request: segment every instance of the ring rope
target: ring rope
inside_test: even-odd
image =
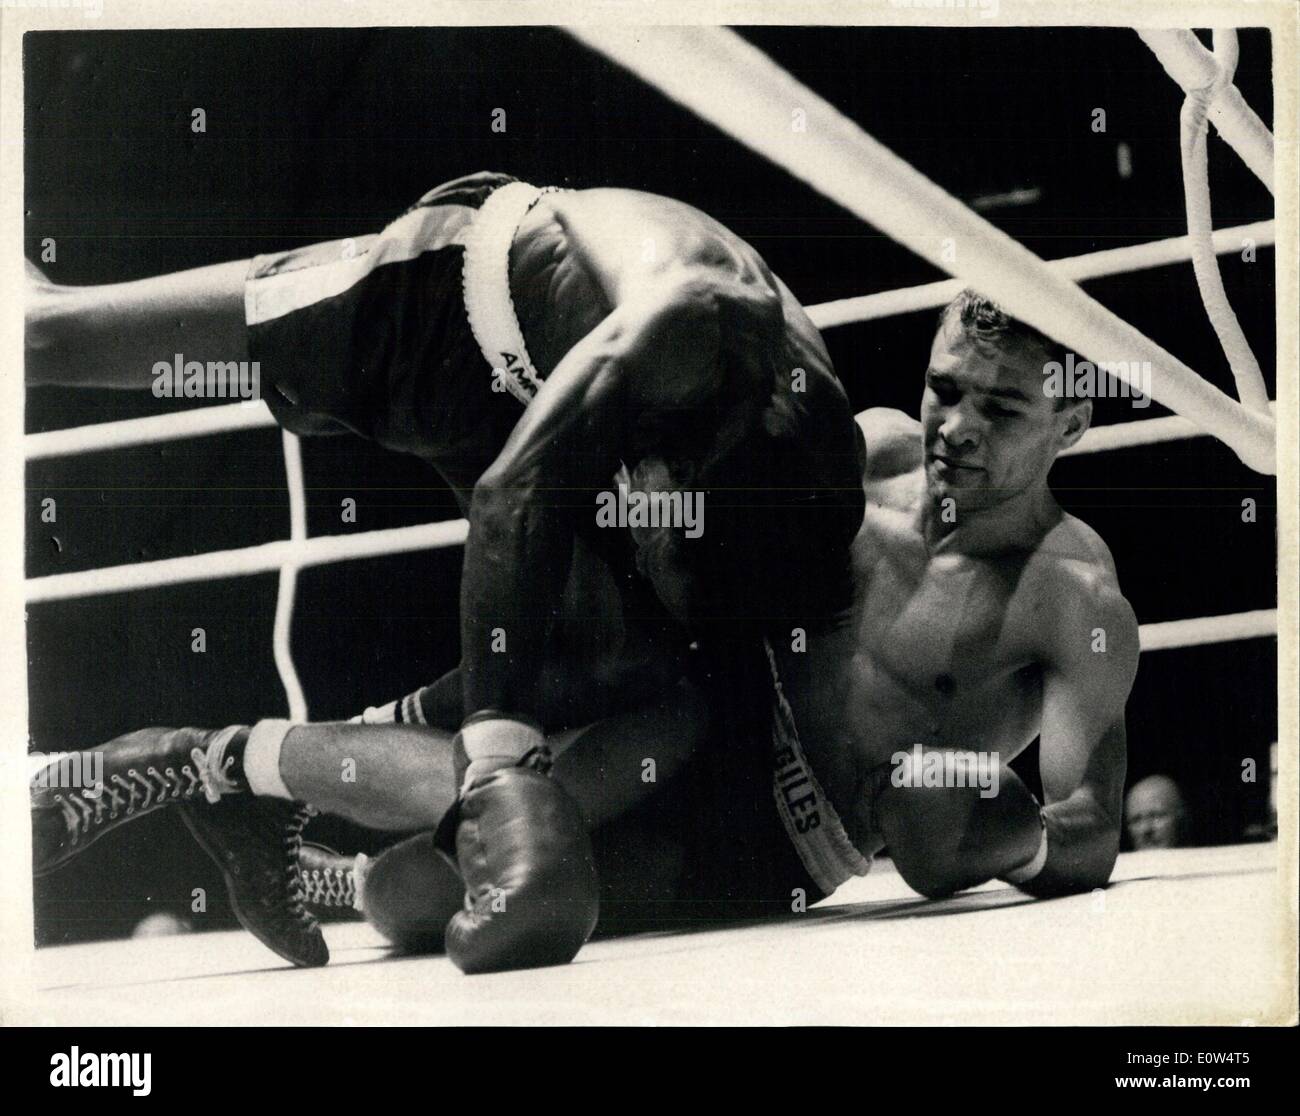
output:
[[[1270,192],[1274,193],[1274,136],[1246,102],[1236,86],[1229,82],[1222,86],[1209,109],[1209,119],[1219,133]],[[1214,57],[1200,42],[1192,31],[1183,29],[1159,30],[1143,29],[1136,32],[1172,78],[1187,94],[1208,84],[1220,67]]]
[[[1005,236],[982,266],[969,270],[937,263],[959,278],[809,307],[810,317],[822,328],[943,305],[980,272],[993,278],[989,291],[1034,325],[1034,318],[1023,310],[1020,291],[1008,300],[998,269],[1011,259],[1063,280],[1079,297],[1068,296],[1069,310],[1088,327],[1086,352],[1098,352],[1092,342],[1111,344],[1126,333],[1141,339],[1139,347],[1167,358],[1160,365],[1172,373],[1176,391],[1164,385],[1155,397],[1178,412],[1171,398],[1190,399],[1202,425],[1233,447],[1251,467],[1259,469],[1265,458],[1248,438],[1258,439],[1263,429],[1234,430],[1230,439],[1218,419],[1232,416],[1222,408],[1238,406],[1119,319],[1088,322],[1080,310],[1102,309],[1069,283],[1192,258],[1200,282],[1207,248],[1214,277],[1218,277],[1215,253],[1234,250],[1242,238],[1271,244],[1274,234],[1272,221],[1210,232],[1207,179],[1203,206],[1188,193],[1189,236],[1044,262]],[[464,519],[343,536],[307,537],[301,448],[297,437],[284,430],[282,434],[290,508],[290,538],[258,546],[25,580],[26,597],[32,603],[279,570],[279,581],[273,639],[276,665],[294,720],[306,720],[307,705],[292,656],[290,639],[298,570],[306,566],[463,544],[468,528]],[[274,425],[266,405],[245,403],[25,436],[28,460]],[[1197,109],[1184,115],[1185,182],[1194,181],[1186,172],[1189,120],[1200,136],[1199,159],[1203,165],[1206,116],[1272,190],[1272,137],[1243,102],[1230,80],[1235,64],[1235,40],[1223,49],[1232,66],[1221,66],[1212,56],[1214,97],[1197,96]],[[1141,648],[1146,651],[1276,635],[1276,610],[1266,610],[1140,625]],[[1067,453],[1094,452],[1189,437],[1204,433],[1191,418],[1178,414],[1095,429]],[[869,149],[877,143],[732,33],[710,44],[728,64],[753,65],[756,58],[777,85],[803,92],[827,123]],[[906,232],[899,212],[868,216],[882,211],[828,185],[826,167],[820,167],[814,186],[935,263],[918,234]],[[642,76],[730,134],[786,166],[783,154],[755,141],[664,84],[660,65],[654,78],[619,54],[618,44],[592,42],[586,32],[573,34]],[[1141,33],[1174,78],[1203,62],[1194,49],[1162,37],[1181,33]],[[923,197],[939,215],[958,216],[965,207],[890,153],[894,178],[920,180]],[[1267,397],[1244,384],[1230,355],[1244,402],[1267,409]],[[969,210],[976,232],[998,232]],[[1220,328],[1203,283],[1202,294],[1218,333]],[[1187,376],[1215,395],[1191,389]],[[971,220],[956,220],[955,227],[971,227]],[[1215,422],[1203,422],[1213,412]]]
[[[735,33],[725,28],[625,27],[586,25],[565,28],[571,34],[887,234],[934,265],[979,289],[1015,315],[1098,364],[1118,365],[1114,372],[1141,391],[1147,390],[1136,369],[1147,363],[1155,370],[1149,391],[1159,402],[1195,422],[1229,445],[1250,468],[1267,475],[1276,471],[1274,421],[1234,401],[1127,322],[1119,318],[1023,246],[934,183]]]
[[[959,278],[941,281],[837,300],[808,307],[807,311],[813,323],[822,329],[941,307],[951,301],[966,286]],[[1049,267],[1075,282],[1135,272],[1190,260],[1192,253],[1192,237],[1180,236],[1119,248],[1107,249],[1046,261]],[[1259,247],[1273,245],[1275,238],[1274,221],[1268,220],[1218,230],[1212,234],[1213,251],[1217,253],[1238,252],[1248,245]]]
[[[1204,307],[1233,373],[1240,401],[1255,411],[1264,412],[1268,406],[1268,396],[1261,369],[1227,297],[1212,242],[1211,196],[1208,175],[1207,141],[1209,107],[1226,83],[1230,83],[1237,64],[1237,41],[1235,32],[1215,30],[1214,35],[1216,65],[1214,74],[1205,86],[1188,91],[1180,115],[1180,148],[1189,237],[1193,247],[1192,264]]]
[[[1180,415],[1172,415],[1119,423],[1113,423],[1089,429],[1077,444],[1061,451],[1057,457],[1063,457],[1102,452],[1206,436],[1205,432]],[[1270,413],[1275,413],[1275,403],[1269,402]]]
[[[467,522],[463,519],[377,530],[352,535],[316,536],[301,540],[285,539],[246,547],[25,579],[25,593],[28,604],[179,584],[198,580],[217,579],[272,572],[291,562],[299,568],[463,544],[467,533]]]
[[[272,639],[274,660],[287,700],[291,720],[304,723],[308,720],[308,707],[292,653],[291,634],[298,573],[301,565],[300,558],[295,557],[281,564]],[[295,546],[297,555],[301,554],[307,539],[305,488],[300,441],[297,436],[286,430],[282,434],[290,515],[290,543]]]
[[[89,453],[240,430],[277,426],[265,403],[258,401],[213,406],[155,416],[86,425],[24,435],[24,450],[27,461]],[[811,305],[806,309],[813,323],[823,329],[944,306],[965,286],[960,280],[951,279]],[[1048,261],[1048,265],[1075,282],[1185,262],[1192,257],[1191,237],[1179,236],[1125,247],[1102,250]],[[1211,237],[1215,253],[1238,252],[1246,242],[1263,248],[1275,242],[1274,221],[1269,220],[1216,230]],[[1201,432],[1188,425],[1192,436]]]
[[[1139,627],[1141,651],[1152,651],[1277,636],[1277,613],[1274,608],[1208,617],[1192,618],[1144,624]]]
[[[27,461],[104,451],[242,430],[278,426],[265,402],[259,400],[197,408],[147,417],[84,425],[46,432],[25,434],[24,451]]]

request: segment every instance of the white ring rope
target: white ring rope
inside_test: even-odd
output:
[[[24,435],[24,449],[27,460],[83,454],[246,429],[277,426],[266,404],[259,401],[206,407],[156,416],[87,425]],[[874,320],[944,306],[964,288],[962,280],[950,279],[807,306],[810,319],[821,329]],[[1191,237],[1181,236],[1050,260],[1047,265],[1076,282],[1186,262],[1192,255]],[[1247,246],[1266,247],[1275,243],[1275,222],[1269,220],[1216,230],[1211,237],[1215,253],[1237,252]],[[1183,419],[1187,438],[1204,433]],[[1141,422],[1121,424],[1125,429],[1142,427]]]
[[[624,27],[587,25],[565,30],[882,231],[928,261],[985,293],[1014,314],[1097,364],[1113,365],[1118,376],[1227,443],[1250,468],[1269,475],[1275,471],[1275,427],[1271,419],[1232,400],[1135,328],[1109,311],[1023,246],[947,193],[732,31],[718,27]],[[1142,383],[1139,371],[1145,363],[1153,369],[1150,385]]]
[[[1059,453],[1057,457],[1064,457],[1122,449],[1186,439],[1207,435],[1188,420],[1178,415],[1110,424],[1089,429],[1080,441]],[[1270,402],[1270,414],[1276,405]]]
[[[1272,193],[1274,189],[1274,136],[1245,101],[1236,86],[1228,82],[1219,91],[1209,109],[1209,119],[1221,136],[1238,154],[1246,165]],[[1220,69],[1219,63],[1190,30],[1138,30],[1137,34],[1158,59],[1172,79],[1188,94],[1211,83]]]
[[[1208,316],[1231,368],[1241,402],[1255,411],[1267,412],[1268,396],[1261,370],[1229,301],[1223,285],[1212,240],[1211,201],[1207,159],[1208,109],[1225,85],[1230,83],[1237,64],[1237,39],[1234,31],[1223,32],[1216,30],[1214,34],[1216,67],[1214,75],[1208,84],[1187,93],[1180,115],[1180,149],[1189,237],[1193,246],[1192,261],[1197,284]]]
[[[289,562],[304,567],[464,544],[468,526],[463,519],[363,532],[353,535],[316,536],[302,540],[285,539],[248,547],[25,579],[26,602],[35,603],[179,584],[198,580],[227,578],[276,571]]]
[[[958,278],[837,300],[806,307],[811,320],[822,329],[941,307],[951,301],[966,285]],[[1192,240],[1188,235],[1045,261],[1053,270],[1075,282],[1151,269],[1189,260],[1192,254]],[[1275,239],[1274,221],[1267,220],[1218,230],[1212,234],[1213,251],[1217,253],[1238,252],[1247,247],[1271,246]]]
[[[248,429],[277,426],[276,422],[266,404],[260,400],[199,408],[148,417],[85,425],[24,436],[24,449],[27,460],[82,454]]]
[[[308,720],[308,709],[305,696],[292,654],[291,633],[300,560],[296,557],[281,565],[277,594],[277,601],[273,629],[273,657],[287,698],[291,720],[302,723]],[[296,545],[298,554],[307,540],[305,489],[300,441],[296,435],[284,429],[282,436],[290,510],[290,542]]]
[[[1250,421],[1238,405],[1072,285],[1080,281],[1193,259],[1209,245],[1216,276],[1215,252],[1235,251],[1245,239],[1264,246],[1275,239],[1272,220],[1210,232],[1193,225],[1189,201],[1189,236],[1043,262],[950,197],[735,35],[720,28],[696,33],[644,28],[637,33],[571,28],[572,33],[864,218],[957,278],[809,307],[811,319],[823,328],[941,306],[967,285],[976,283],[1017,315],[1099,359],[1121,341],[1166,372],[1168,378],[1153,396],[1179,414],[1092,429],[1068,454],[1096,452],[1212,434],[1226,442],[1256,471],[1272,472],[1272,420]],[[286,430],[282,434],[290,508],[290,537],[258,546],[26,579],[26,600],[35,603],[277,571],[280,576],[273,636],[275,661],[294,720],[306,720],[308,709],[291,652],[290,636],[298,570],[310,566],[464,544],[468,528],[464,519],[338,536],[307,537],[300,441]],[[27,435],[24,441],[28,461],[276,425],[268,409],[259,401]],[[1141,648],[1146,651],[1276,635],[1276,609],[1241,613],[1140,625]],[[1227,79],[1210,102],[1209,119],[1272,189],[1272,138]],[[794,105],[816,117],[824,138],[814,142],[815,172],[810,178],[791,165],[790,145],[757,135],[743,117],[754,105],[752,91],[734,87],[745,74],[763,88],[761,121]],[[1195,51],[1174,32],[1140,33],[1176,79],[1196,88],[1205,74],[1201,51],[1220,75],[1223,70],[1192,36]],[[974,263],[937,260],[934,228],[949,229],[965,238]],[[1041,323],[1054,298],[1062,298],[1069,325],[1047,330]],[[698,100],[740,93],[733,105],[715,111]],[[1024,267],[1029,285],[1051,276],[1046,295],[1031,291],[1014,273]],[[695,62],[674,75],[674,49]],[[644,48],[650,61],[631,59],[628,52]],[[880,158],[879,173],[868,176],[866,164]],[[872,202],[871,190],[879,190],[889,204]]]
[[[1142,651],[1153,651],[1259,638],[1275,637],[1277,632],[1277,613],[1273,608],[1209,617],[1191,618],[1140,625],[1140,645]]]

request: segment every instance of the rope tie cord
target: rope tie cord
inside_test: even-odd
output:
[[[1226,82],[1209,108],[1209,119],[1221,136],[1238,154],[1246,165],[1270,192],[1274,192],[1274,137],[1231,82]],[[1155,55],[1171,78],[1187,93],[1208,83],[1219,64],[1192,31],[1183,29],[1137,30],[1138,36]]]
[[[1238,57],[1236,32],[1214,31],[1216,64],[1205,85],[1188,90],[1180,115],[1180,142],[1185,202],[1192,263],[1202,301],[1236,381],[1238,397],[1245,406],[1258,413],[1268,414],[1269,401],[1262,372],[1228,299],[1222,281],[1213,241],[1207,146],[1209,109],[1225,87],[1231,84]]]
[[[910,165],[824,99],[730,29],[719,27],[621,27],[587,25],[566,27],[566,32],[598,51],[933,264],[999,302],[1006,310],[1093,361],[1225,442],[1252,470],[1269,475],[1276,471],[1276,429],[1270,415],[1243,407],[1140,331],[1111,312],[1035,255]],[[1155,371],[1149,383],[1140,382],[1136,370],[1145,363]],[[798,110],[806,124],[800,132],[791,129],[791,113]]]

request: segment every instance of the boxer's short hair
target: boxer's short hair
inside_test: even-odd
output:
[[[1047,362],[1057,362],[1063,367],[1066,362],[1067,351],[1066,347],[1035,328],[1009,314],[998,303],[967,287],[940,311],[939,328],[944,330],[955,317],[966,335],[973,340],[1001,347],[1007,338],[1017,338],[1035,345],[1045,353]],[[1055,401],[1055,410],[1063,409],[1071,400],[1059,396]]]

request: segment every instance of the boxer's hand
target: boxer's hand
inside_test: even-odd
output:
[[[453,916],[446,929],[446,953],[463,972],[474,973],[569,963],[595,928],[598,915],[598,882],[586,824],[577,803],[556,783],[530,766],[513,766],[469,779],[459,804],[456,837],[457,860],[466,885],[466,909]]]
[[[550,756],[541,727],[529,719],[503,714],[494,710],[484,710],[467,717],[453,741],[454,768],[462,797],[472,785],[495,772],[525,762],[545,773],[549,771]]]

